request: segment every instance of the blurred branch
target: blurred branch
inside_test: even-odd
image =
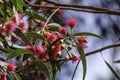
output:
[[[59,8],[65,10],[72,10],[85,12],[94,13],[99,13],[100,15],[100,13],[114,15],[120,15],[120,11],[112,10],[107,9],[103,8],[101,8],[89,6],[76,5],[68,4],[62,4],[54,2],[48,0],[44,0],[44,1],[49,3],[52,4],[56,5],[54,6],[40,5],[36,4],[32,4],[27,0],[24,1],[27,2],[28,5],[31,6],[43,8],[55,9]]]
[[[96,50],[86,53],[86,56],[92,55],[97,53],[100,52],[101,52],[107,49],[118,47],[120,47],[120,44],[111,44],[113,45],[109,45]]]
[[[88,56],[95,54],[99,52],[101,52],[107,49],[118,47],[120,47],[120,44],[111,44],[113,45],[109,45],[96,50],[86,53],[85,55]],[[68,58],[70,59],[62,58],[64,59],[59,59],[55,60],[55,62],[58,61],[65,61],[72,60],[72,58]]]

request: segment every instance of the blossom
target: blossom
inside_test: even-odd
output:
[[[7,78],[4,74],[3,76],[0,76],[0,80],[7,80]]]
[[[42,61],[44,61],[42,62],[49,60],[49,56],[47,52],[43,55]]]
[[[35,53],[35,49],[32,47],[28,45],[24,48],[27,50],[29,50],[34,53]]]
[[[80,60],[80,57],[77,56],[73,56],[72,61],[73,63]]]
[[[14,64],[10,63],[8,64],[7,65],[7,71],[14,72],[15,72],[16,68],[16,66]]]
[[[21,21],[23,20],[19,21],[19,27],[21,31],[23,31],[27,30],[28,26],[28,23],[25,21]]]
[[[66,27],[60,27],[59,30],[60,33],[65,34],[66,34],[67,30]]]
[[[50,42],[52,42],[56,40],[57,39],[57,35],[56,35],[52,33],[47,33],[43,36]]]
[[[21,15],[23,14],[17,13],[13,15],[15,16],[12,17],[12,19],[15,23],[19,22],[19,20],[21,20],[23,16]],[[17,17],[17,16],[18,16],[19,17]],[[17,19],[18,18],[18,21]]]
[[[4,29],[5,33],[10,33],[15,31],[16,27],[15,23],[11,21],[5,23],[5,28]]]
[[[35,49],[36,53],[40,53],[41,54],[45,53],[45,51],[43,47],[41,46],[35,46]]]
[[[87,43],[87,36],[80,36],[78,39],[78,43],[80,46],[81,47],[84,49],[88,47],[86,43]]]
[[[63,11],[61,10],[59,10],[55,13],[57,13],[58,17],[61,17],[63,13]]]
[[[58,43],[57,42],[54,46],[54,47],[52,51],[54,58],[56,58],[58,53],[59,51],[60,53],[62,44]]]
[[[77,23],[76,19],[72,18],[70,19],[68,19],[67,23],[72,30],[76,25]]]

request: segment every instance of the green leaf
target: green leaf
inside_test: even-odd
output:
[[[72,35],[74,36],[80,36],[84,35],[91,36],[103,39],[102,37],[96,34],[87,32],[82,32],[78,33]]]
[[[0,51],[6,53],[8,53],[14,50],[7,48],[0,48]]]
[[[120,77],[118,75],[110,65],[107,61],[104,60],[104,61],[109,68],[117,79],[120,80]]]
[[[49,26],[49,30],[52,31],[58,31],[59,27],[61,27],[61,25],[57,23],[51,23],[46,26]]]
[[[7,17],[7,4],[6,6],[7,2],[8,1],[4,0],[4,8],[3,13],[4,11],[4,16],[2,24],[2,27],[4,25]]]
[[[50,27],[49,30],[52,31],[58,31],[59,27]]]
[[[43,62],[39,61],[33,61],[33,64],[36,64],[41,72],[43,72],[49,79],[50,80],[50,74],[48,69]]]
[[[11,1],[15,7],[16,11],[23,12],[23,7],[25,6],[25,2],[24,4],[23,0],[11,0]]]
[[[17,56],[24,54],[32,54],[31,51],[27,50],[15,50],[11,51],[7,58],[7,60],[11,59]]]
[[[61,27],[61,25],[57,23],[51,23],[46,26],[53,27]]]
[[[18,9],[18,5],[17,0],[11,0],[11,1],[14,6],[17,11]]]
[[[82,60],[83,72],[83,76],[82,80],[85,80],[87,69],[86,63],[86,59],[85,54],[82,48],[78,45],[77,44],[76,42],[78,52],[79,52],[81,60]]]
[[[42,40],[45,40],[43,36],[37,33],[32,32],[24,34],[28,37],[38,38]]]
[[[17,36],[18,35],[26,44],[27,45],[28,45],[32,46],[31,42],[30,42],[26,36],[27,35],[25,35],[18,29],[17,28],[15,32]]]
[[[18,11],[23,12],[23,8],[24,4],[23,0],[17,0],[17,6],[18,4],[17,8],[18,6]]]
[[[46,21],[46,19],[45,18],[41,16],[37,13],[30,11],[26,11],[25,13],[30,17],[34,19],[43,20],[41,21]]]
[[[14,80],[22,80],[20,76],[16,73],[13,73],[13,75],[14,75],[16,79]]]

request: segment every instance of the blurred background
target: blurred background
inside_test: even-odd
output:
[[[99,39],[91,37],[87,37],[89,38],[88,44],[88,48],[86,49],[85,50],[86,53],[103,47],[108,45],[116,43],[116,40],[119,40],[120,36],[120,16],[111,15],[105,14],[97,14],[84,12],[67,10],[68,11],[63,11],[62,18],[60,18],[64,21],[67,21],[68,18],[76,18],[78,22],[78,23],[74,30],[75,34],[77,32],[91,32],[102,36],[105,39]],[[114,61],[120,60],[120,48],[113,48],[106,50],[96,54],[88,56],[87,59],[87,72],[86,79],[84,80],[117,80],[105,63],[102,57],[101,58],[101,54],[103,54],[104,59],[110,64],[117,73],[118,74],[120,75],[120,63],[115,63]],[[103,8],[113,9],[116,10],[120,10],[120,0],[56,0],[62,3],[82,5],[91,6]],[[58,72],[57,79],[58,80],[71,80],[75,67],[77,63],[72,63],[70,60],[68,63],[64,64],[62,70],[61,68],[61,72]],[[82,65],[80,62],[80,64],[75,75],[75,76],[74,80],[82,80]],[[118,43],[120,42],[118,41],[117,41]],[[76,52],[75,50],[74,52]]]

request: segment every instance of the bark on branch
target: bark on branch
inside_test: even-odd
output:
[[[44,7],[44,5],[32,4],[27,0],[25,0],[28,4],[30,6],[39,7],[40,8],[51,9],[55,9],[59,8],[65,10],[71,10],[84,12],[93,13],[99,13],[100,15],[100,13],[104,14],[115,15],[120,15],[120,11],[107,9],[103,8],[101,8],[90,6],[76,5],[68,4],[64,4],[53,2],[48,0],[44,0],[44,1],[54,5],[55,6],[49,6],[45,5]]]

